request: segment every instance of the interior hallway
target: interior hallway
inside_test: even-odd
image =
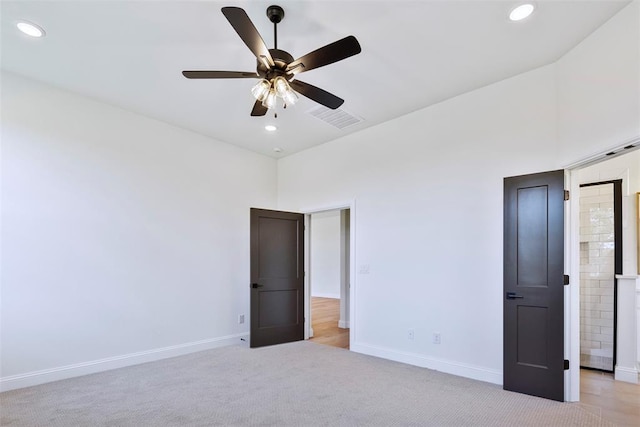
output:
[[[349,329],[338,328],[340,304],[340,300],[331,298],[312,297],[311,305],[312,319],[312,326],[314,335],[311,341],[318,343],[346,349],[349,349]]]

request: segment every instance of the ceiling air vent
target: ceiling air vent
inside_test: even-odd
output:
[[[323,106],[319,106],[308,111],[309,114],[339,129],[343,129],[363,121],[363,119],[345,112],[344,110],[338,109],[333,110]]]

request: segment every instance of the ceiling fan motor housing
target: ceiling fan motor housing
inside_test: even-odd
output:
[[[269,68],[261,61],[257,59],[257,71],[258,75],[269,80],[278,76],[285,76],[285,69],[289,63],[293,62],[294,58],[288,52],[278,49],[269,49],[269,53],[271,54],[275,66]],[[287,79],[290,80],[291,76]]]

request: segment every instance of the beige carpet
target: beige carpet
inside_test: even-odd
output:
[[[596,415],[586,412],[577,404],[561,403],[504,391],[497,386],[308,342],[295,343],[257,349],[232,346],[4,393],[0,394],[1,422],[3,426],[162,426],[254,425],[301,426],[327,425],[365,426],[610,426]]]

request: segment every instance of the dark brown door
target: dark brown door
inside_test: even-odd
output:
[[[504,360],[504,389],[560,401],[564,401],[564,170],[508,178],[504,180]]]
[[[258,209],[252,208],[250,214],[250,266],[251,286],[250,307],[251,311],[250,326],[250,347],[258,347],[300,340],[304,339],[304,214]]]

